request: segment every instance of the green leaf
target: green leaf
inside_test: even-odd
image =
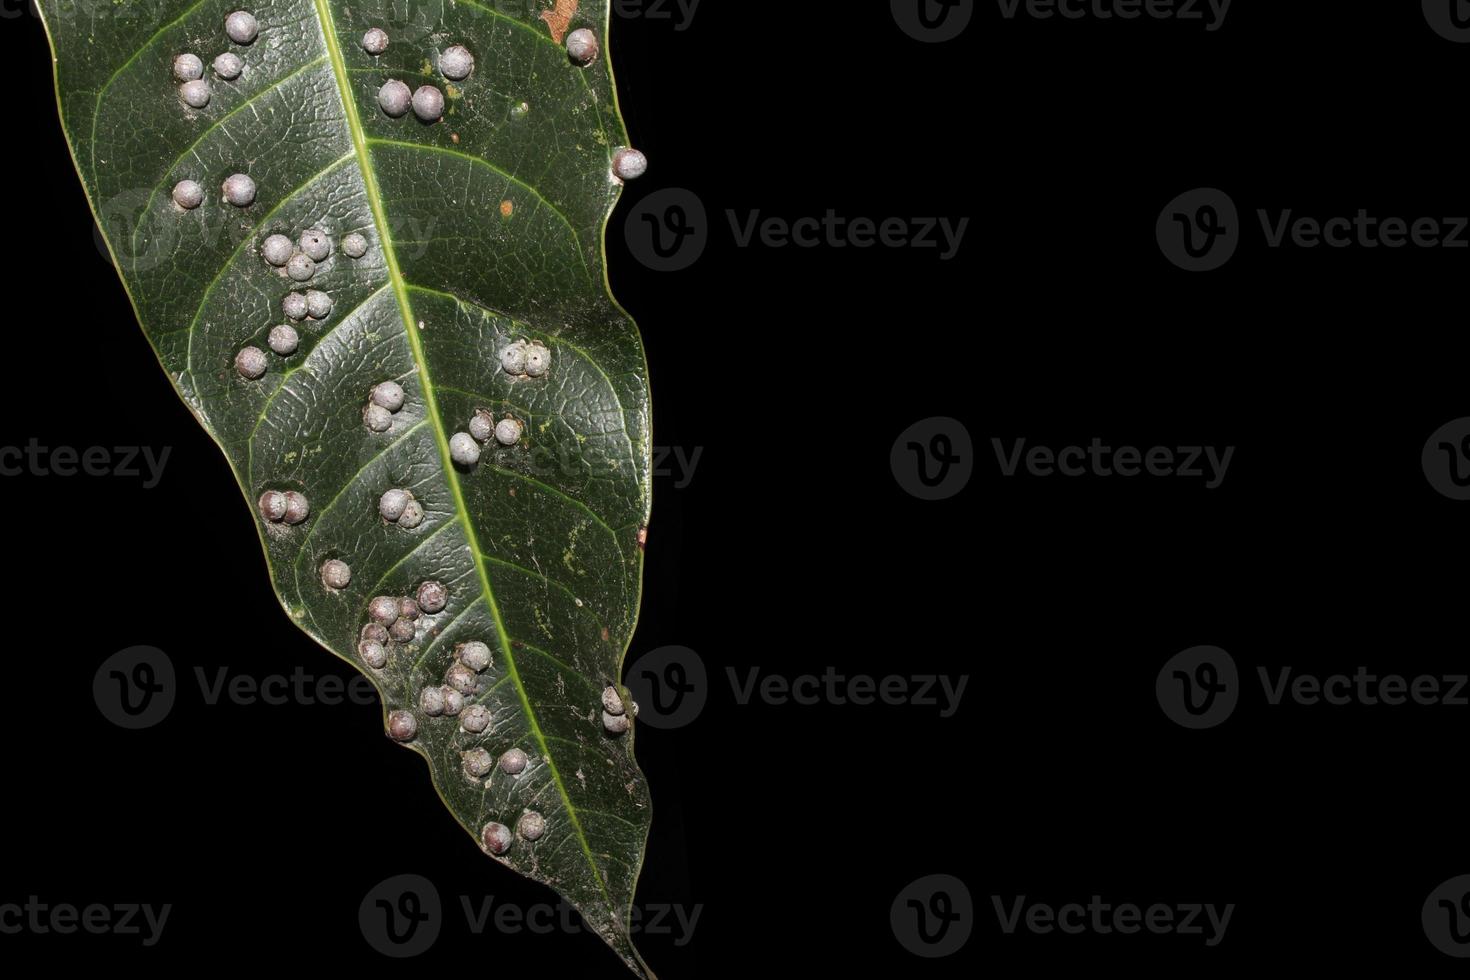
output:
[[[420,724],[410,747],[427,759],[437,793],[477,843],[488,820],[514,827],[525,810],[543,813],[548,829],[535,843],[518,837],[500,862],[559,891],[637,974],[650,976],[629,939],[631,907],[651,816],[645,781],[633,758],[632,737],[604,731],[600,695],[616,684],[637,616],[651,472],[646,362],[635,326],[608,295],[602,247],[603,228],[620,189],[609,162],[625,140],[606,52],[585,69],[568,60],[561,34],[585,26],[605,40],[609,0],[575,3],[506,6],[489,0],[114,0],[40,0],[54,55],[60,113],[79,173],[145,334],[180,395],[224,451],[252,508],[280,602],[302,630],[371,678],[388,710],[413,710]],[[369,601],[376,595],[409,596],[430,579],[448,586],[448,608],[420,619],[414,640],[392,644],[385,669],[368,669],[356,652]],[[459,643],[485,641],[494,657],[466,702],[487,705],[494,721],[482,735],[464,732],[459,719],[422,713],[420,690],[443,684]],[[301,285],[264,261],[260,245],[270,233],[296,239],[311,227],[328,232],[335,249]],[[447,441],[482,408],[525,425],[517,445],[490,443],[473,469],[452,465]],[[378,89],[389,79],[439,87],[448,97],[442,120],[392,119],[378,107]],[[308,288],[331,295],[330,316],[299,321],[300,350],[281,357],[266,344],[288,293]],[[254,503],[265,490],[298,491],[310,501],[310,518],[297,525],[264,521]],[[408,393],[388,432],[370,432],[362,417],[371,389],[391,379]],[[523,774],[467,775],[461,753],[521,748],[532,760]],[[499,352],[521,338],[550,349],[550,373],[538,378],[506,374]],[[203,109],[186,106],[171,71],[175,55],[199,55],[212,96]],[[379,495],[393,487],[410,489],[427,515],[413,530],[380,518]],[[436,71],[439,50],[462,43],[476,58],[470,77],[451,83]],[[224,18],[243,5],[259,20],[259,37],[245,45],[227,38]],[[223,201],[221,184],[231,173],[249,174],[258,191],[243,209]],[[235,370],[236,353],[250,345],[267,353],[266,375],[249,381]],[[332,557],[351,565],[348,588],[329,590],[319,570]],[[185,178],[204,186],[204,204],[186,211],[170,193]],[[243,75],[223,81],[209,65],[223,51],[243,59]],[[368,27],[387,30],[391,47],[375,58],[360,43]],[[370,243],[361,259],[343,254],[342,237],[356,231]]]

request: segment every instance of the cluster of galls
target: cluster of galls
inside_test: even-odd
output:
[[[382,669],[387,663],[390,643],[407,644],[415,640],[420,615],[440,613],[447,604],[448,590],[438,581],[426,581],[420,585],[413,597],[377,596],[369,602],[367,612],[369,622],[362,627],[359,638],[358,653],[365,664],[375,670]],[[410,714],[409,720],[412,724],[404,740],[411,739],[416,732],[416,723]],[[394,728],[390,724],[390,734],[399,739]]]
[[[172,66],[174,78],[180,83],[179,94],[182,101],[191,108],[200,109],[208,105],[212,94],[209,85],[203,78],[204,68],[201,58],[191,53],[183,53],[175,58]],[[253,15],[244,11],[235,11],[226,18],[225,29],[231,41],[243,46],[253,43],[258,34],[258,25]],[[221,80],[232,81],[240,77],[244,69],[242,58],[232,52],[225,52],[216,57],[213,62],[214,73]]]
[[[395,381],[385,381],[375,386],[369,393],[369,398],[363,412],[364,425],[371,431],[380,433],[388,431],[392,424],[392,416],[402,409],[406,399],[403,388]]]
[[[384,492],[380,498],[379,507],[380,516],[387,522],[408,529],[417,528],[422,522],[425,515],[422,505],[418,502],[410,490],[394,488]]]
[[[602,710],[601,720],[604,730],[610,735],[617,736],[629,731],[631,717],[636,717],[638,713],[638,703],[630,701],[631,711],[625,705],[619,691],[613,686],[607,686],[601,696]]]
[[[470,420],[467,431],[455,433],[449,440],[450,455],[454,463],[463,467],[473,467],[479,462],[482,451],[481,446],[493,439],[502,446],[515,446],[523,435],[523,427],[520,421],[508,415],[497,422],[490,411],[481,408]]]
[[[404,116],[411,108],[418,119],[426,123],[432,123],[442,119],[446,98],[437,86],[424,85],[411,92],[406,84],[398,80],[389,80],[380,89],[378,98],[380,107],[386,115],[396,119]],[[438,54],[438,70],[450,81],[461,81],[470,75],[474,66],[474,57],[464,45],[452,45]],[[362,46],[368,53],[377,56],[386,51],[389,43],[388,34],[379,28],[373,28],[363,36]]]
[[[265,521],[270,524],[299,525],[307,519],[310,512],[308,500],[304,495],[296,491],[287,491],[267,490],[258,499],[258,508]]]
[[[209,84],[204,78],[204,64],[196,54],[184,53],[175,57],[172,64],[173,77],[179,82],[179,94],[182,101],[191,108],[200,109],[208,105],[211,95]],[[253,180],[246,175],[237,173],[226,178],[221,187],[224,200],[237,207],[247,207],[255,200],[256,188]],[[237,11],[226,17],[225,30],[230,39],[240,45],[250,45],[258,36],[258,23],[249,12]],[[193,179],[183,179],[174,186],[171,196],[177,206],[186,211],[202,206],[205,195],[203,187]],[[226,51],[213,60],[214,72],[219,79],[229,82],[239,78],[244,69],[244,63],[238,55]]]
[[[542,378],[550,371],[551,355],[549,349],[539,342],[529,342],[521,340],[510,344],[500,352],[500,360],[502,368],[506,373],[516,377]]]
[[[270,234],[261,244],[261,255],[270,266],[280,269],[295,282],[306,282],[316,274],[316,263],[326,260],[333,251],[332,240],[325,231],[313,228],[302,233],[296,244],[283,234]],[[309,318],[315,321],[325,320],[332,311],[333,301],[326,292],[308,289],[305,293],[291,292],[282,301],[283,312],[288,319],[299,321]],[[234,364],[237,372],[247,380],[257,380],[267,372],[270,362],[264,351],[254,346],[247,346],[237,353]],[[290,323],[271,327],[266,345],[280,357],[289,357],[298,351],[300,340],[299,332]],[[358,258],[367,252],[367,240],[361,234],[351,233],[342,240],[342,249],[349,257]],[[250,199],[254,198],[254,186],[251,182]]]

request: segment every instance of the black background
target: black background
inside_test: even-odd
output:
[[[1447,973],[1459,966],[1426,942],[1419,908],[1433,887],[1470,869],[1462,838],[1466,707],[1266,707],[1254,671],[1463,673],[1465,504],[1435,494],[1418,462],[1428,434],[1470,411],[1462,307],[1466,251],[1266,248],[1255,209],[1408,217],[1466,215],[1462,104],[1470,50],[1435,36],[1416,4],[1236,2],[1220,31],[1172,21],[1005,21],[985,2],[961,40],[925,46],[897,30],[886,4],[702,3],[687,31],[655,19],[616,19],[611,40],[625,120],[653,167],[625,196],[607,234],[613,290],[643,329],[652,373],[656,444],[703,452],[689,486],[656,483],[642,619],[629,656],[675,643],[698,650],[713,681],[708,708],[692,726],[638,735],[656,812],[638,904],[704,905],[691,944],[645,936],[640,948],[663,978],[827,971],[961,977],[984,967],[1103,965],[1220,975],[1263,963]],[[436,799],[420,760],[383,739],[377,705],[205,705],[193,673],[352,675],[282,616],[226,462],[166,384],[103,254],[54,113],[47,45],[36,18],[0,19],[11,140],[0,160],[9,207],[7,373],[0,445],[173,447],[159,487],[124,478],[7,477],[1,482],[10,565],[1,901],[173,903],[162,942],[148,950],[126,936],[0,936],[0,954],[261,968],[313,955],[351,966],[390,967],[361,939],[357,903],[383,877],[415,872],[435,881],[450,917],[425,966],[616,977],[621,969],[593,935],[470,935],[457,896],[533,905],[553,895],[486,862]],[[1083,445],[1095,435],[1114,445],[1238,447],[1222,488],[1187,479],[1001,478],[990,439]],[[833,210],[850,217],[969,216],[962,252],[947,263],[930,251],[735,248],[724,210],[799,217]],[[1109,901],[1235,903],[1226,937],[1003,935],[990,898],[1083,903],[1096,893]],[[737,705],[726,667],[788,673],[969,674],[960,712],[944,720],[930,707]],[[1247,677],[1241,708],[1219,729],[1185,732],[1159,711],[1153,680],[1166,658],[1197,643],[1224,646]],[[687,272],[655,274],[627,254],[619,219],[645,195],[676,185],[698,193],[713,219],[710,250]],[[1204,185],[1228,191],[1247,225],[1241,249],[1221,271],[1188,275],[1160,256],[1153,221],[1174,195]],[[160,646],[181,674],[181,698],[166,722],[140,733],[114,728],[91,702],[91,675],[118,648]],[[909,423],[940,414],[962,420],[976,443],[976,477],[957,498],[925,503],[904,493],[889,470],[889,447]],[[955,957],[919,960],[894,941],[888,907],[906,883],[935,872],[960,876],[975,899],[975,935]]]

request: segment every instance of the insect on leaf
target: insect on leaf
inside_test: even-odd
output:
[[[280,603],[304,632],[366,673],[382,694],[387,732],[427,760],[438,795],[487,855],[557,890],[638,975],[650,975],[629,939],[631,907],[650,820],[648,795],[617,694],[612,694],[636,620],[651,489],[646,359],[635,326],[608,294],[602,230],[630,166],[605,46],[609,0],[483,0],[40,0],[53,51],[61,118],[78,171],[143,330],[177,391],[227,456],[256,519]]]

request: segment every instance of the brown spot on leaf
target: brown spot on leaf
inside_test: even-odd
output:
[[[548,26],[554,41],[558,44],[562,43],[571,21],[578,11],[578,0],[556,0],[554,9],[541,12],[540,17]]]
[[[604,641],[608,641],[610,637],[609,629],[605,626],[601,628],[601,639]]]
[[[460,136],[456,131],[450,134],[452,143],[456,144],[456,145],[460,143]]]
[[[646,527],[640,527],[637,533],[636,540],[640,551],[644,550],[646,546],[648,532]]]
[[[508,199],[501,201],[500,208],[500,212],[503,218],[510,218],[512,215],[514,210],[514,206],[512,201]]]

